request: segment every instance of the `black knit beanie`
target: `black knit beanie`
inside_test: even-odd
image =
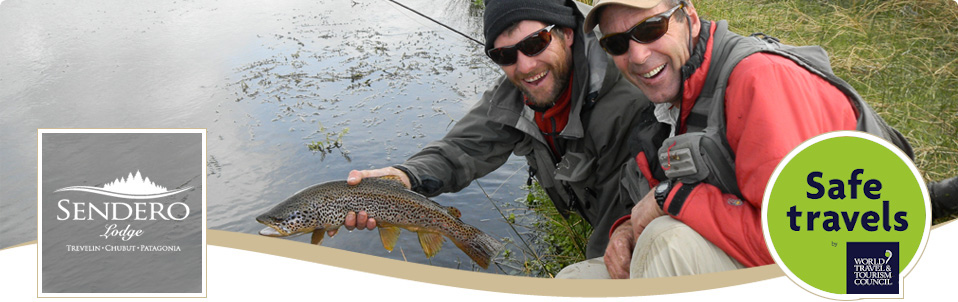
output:
[[[502,32],[514,24],[524,20],[533,20],[542,22],[548,25],[554,24],[560,27],[575,28],[576,22],[573,4],[566,0],[485,0],[484,23],[485,49],[488,50],[494,48],[494,41]]]

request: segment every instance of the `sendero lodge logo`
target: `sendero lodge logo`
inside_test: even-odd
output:
[[[206,297],[206,291],[206,188],[206,134],[204,129],[39,129],[38,134],[38,243],[40,255],[38,262],[38,297]]]
[[[59,209],[62,213],[57,215],[56,219],[60,221],[69,220],[89,220],[120,221],[173,220],[180,221],[190,217],[190,208],[188,204],[178,201],[167,204],[163,202],[144,202],[138,201],[130,203],[125,200],[94,202],[72,201],[68,199],[60,199],[57,204]],[[170,196],[187,191],[192,190],[192,186],[170,191],[144,177],[137,170],[136,175],[131,174],[126,178],[117,179],[100,187],[82,186],[74,186],[57,189],[54,193],[71,191],[84,192],[100,195],[133,200],[156,199]],[[132,228],[130,223],[123,228],[114,223],[107,223],[105,227],[105,232],[99,236],[107,239],[113,237],[119,237],[124,241],[128,241],[133,238],[144,234],[144,230]],[[135,250],[166,250],[177,251],[182,249],[178,246],[154,246],[142,245],[128,249]],[[92,249],[115,249],[114,246],[96,247]]]

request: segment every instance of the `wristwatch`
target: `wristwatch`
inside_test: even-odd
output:
[[[654,189],[654,196],[659,207],[664,210],[664,205],[667,198],[672,188],[672,181],[669,179],[660,182]]]

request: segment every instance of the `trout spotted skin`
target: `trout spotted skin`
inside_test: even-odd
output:
[[[384,247],[389,251],[393,249],[401,228],[417,232],[422,247],[427,257],[433,257],[441,247],[444,236],[450,239],[480,266],[487,269],[492,257],[502,249],[502,245],[499,241],[476,228],[461,221],[459,211],[452,207],[445,207],[417,193],[406,189],[397,178],[365,178],[357,186],[348,186],[345,181],[333,181],[311,186],[296,193],[256,219],[268,227],[259,232],[263,236],[283,237],[312,232],[312,244],[320,244],[326,231],[339,228],[344,222],[348,212],[365,211],[369,217],[376,220]]]

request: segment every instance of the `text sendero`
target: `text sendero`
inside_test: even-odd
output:
[[[95,203],[77,202],[72,202],[67,199],[61,199],[58,203],[59,209],[63,212],[64,216],[58,215],[57,219],[61,221],[70,219],[75,220],[95,220],[96,215],[105,220],[127,220],[133,217],[133,220],[157,220],[157,218],[164,220],[175,220],[179,221],[188,217],[190,212],[189,206],[182,202],[176,202],[172,203],[168,206],[162,203],[156,202],[135,202],[131,205],[126,203],[118,202],[102,202],[102,207],[97,206]],[[180,207],[183,211],[180,217],[176,216],[173,210],[176,207]]]

